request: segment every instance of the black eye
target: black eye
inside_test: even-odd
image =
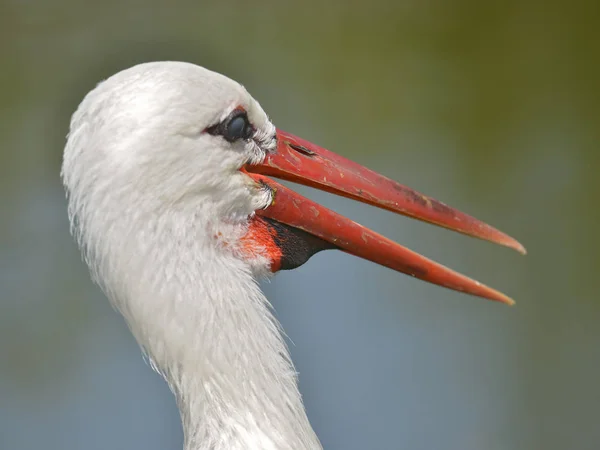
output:
[[[234,142],[240,139],[249,140],[254,135],[254,129],[248,119],[246,112],[240,109],[237,109],[227,118],[220,123],[206,129],[205,131],[213,135],[220,135],[229,142]]]
[[[228,142],[234,142],[240,139],[248,140],[252,135],[253,129],[249,122],[246,114],[242,113],[233,116],[225,120],[222,125],[223,125],[221,134]]]

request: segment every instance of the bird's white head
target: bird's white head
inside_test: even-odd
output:
[[[319,250],[336,248],[433,283],[483,297],[510,303],[509,297],[429,260],[305,198],[274,181],[269,175],[301,183],[524,251],[518,242],[488,225],[313,144],[275,128],[261,107],[240,84],[222,75],[188,63],[160,62],[139,65],[114,75],[89,92],[73,116],[62,168],[63,181],[67,191],[72,228],[94,277],[121,312],[155,367],[167,378],[179,401],[186,430],[187,448],[316,448],[319,444],[305,416],[287,350],[264,297],[254,280],[282,269],[296,268]]]
[[[63,176],[70,198],[70,209],[78,235],[87,252],[95,253],[107,241],[106,234],[112,226],[129,224],[127,236],[132,237],[143,223],[154,217],[180,213],[193,215],[185,217],[196,229],[204,228],[205,245],[223,243],[235,246],[244,233],[248,218],[257,210],[267,207],[272,199],[270,190],[251,179],[239,169],[245,165],[259,162],[276,149],[276,130],[260,106],[241,85],[219,74],[191,64],[171,62],[143,64],[121,72],[102,83],[86,96],[72,119],[68,143],[64,153]],[[222,250],[234,250],[223,245]]]

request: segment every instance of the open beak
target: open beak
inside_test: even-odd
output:
[[[496,229],[468,215],[404,186],[334,153],[288,133],[277,130],[277,151],[268,155],[262,163],[246,166],[245,170],[256,180],[271,187],[275,193],[272,205],[256,213],[314,235],[346,252],[431,283],[473,295],[513,305],[513,300],[501,293],[412,251],[359,224],[300,195],[269,178],[271,176],[319,189],[440,226],[474,237],[512,248],[523,254],[527,252],[519,242]]]

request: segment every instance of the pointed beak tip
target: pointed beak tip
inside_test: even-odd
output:
[[[503,301],[504,304],[511,307],[516,305],[516,303],[512,298],[508,297],[506,297]]]
[[[515,250],[522,255],[527,255],[527,250],[521,243],[514,239],[509,237],[507,241],[502,244],[514,250]]]
[[[515,249],[522,255],[527,255],[527,249],[521,244],[520,243],[518,248]]]
[[[475,294],[476,296],[486,298],[493,301],[509,306],[513,306],[517,303],[514,300],[501,292],[490,288],[486,288],[487,292],[483,295]]]

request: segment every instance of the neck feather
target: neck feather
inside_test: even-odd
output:
[[[181,223],[194,223],[188,218],[170,214],[137,227],[131,241],[119,243],[118,258],[105,258],[110,267],[109,271],[100,269],[98,275],[112,300],[125,317],[132,331],[157,370],[164,376],[176,396],[182,417],[186,450],[287,449],[321,449],[320,444],[308,421],[298,389],[296,374],[278,324],[272,315],[269,303],[257,285],[251,265],[208,240],[206,229],[182,228]]]
[[[228,292],[213,293],[209,301],[219,307],[210,323],[204,320],[205,332],[197,338],[202,340],[194,355],[176,371],[166,376],[176,392],[186,435],[186,446],[187,450],[206,449],[316,449],[321,447],[308,421],[298,389],[296,375],[277,323],[271,314],[267,300],[252,279],[230,281]]]

